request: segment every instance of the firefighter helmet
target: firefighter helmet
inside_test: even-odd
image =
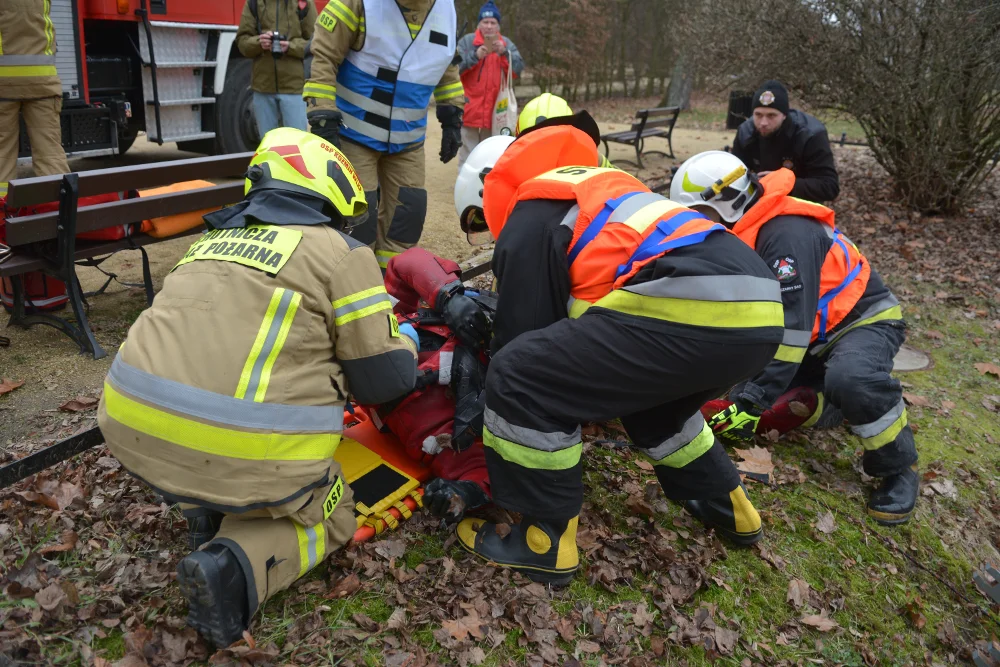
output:
[[[555,117],[573,115],[573,111],[563,98],[547,93],[543,93],[527,103],[519,116],[515,134],[518,134],[542,121]]]
[[[323,200],[331,210],[327,212],[342,229],[349,229],[365,219],[368,206],[360,179],[348,159],[332,144],[318,136],[295,128],[280,127],[265,134],[251,161],[245,184],[245,194],[265,190],[280,190],[292,192]]]
[[[462,230],[468,234],[487,231],[487,227],[483,211],[483,191],[485,178],[507,148],[514,141],[514,137],[499,135],[484,140],[472,151],[459,172],[455,187],[455,204]]]
[[[735,224],[753,204],[761,197],[762,191],[756,176],[750,173],[738,157],[723,151],[714,150],[700,153],[686,160],[674,175],[671,182],[670,195],[671,200],[688,207],[704,206],[715,210],[725,223]]]

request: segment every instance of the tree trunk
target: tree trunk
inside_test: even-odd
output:
[[[690,99],[693,87],[694,78],[689,59],[686,54],[682,54],[674,65],[669,86],[664,97],[661,101],[661,106],[678,106],[683,110],[690,110]]]

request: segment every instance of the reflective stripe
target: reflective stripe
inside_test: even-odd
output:
[[[806,355],[807,348],[803,347],[799,347],[789,346],[781,344],[775,354],[774,360],[779,361],[796,364],[800,364]]]
[[[574,204],[566,214],[560,223],[560,225],[568,227],[572,230],[575,229],[579,214],[580,208],[578,204]]]
[[[330,0],[324,9],[324,13],[330,13],[333,17],[343,21],[352,32],[357,30],[359,23],[358,16],[345,4],[339,0]]]
[[[57,76],[57,70],[55,66],[0,66],[0,78],[9,77],[7,78],[24,77],[40,77]]]
[[[287,337],[302,297],[296,292],[282,288],[276,288],[243,369],[235,395],[239,399],[249,398],[256,402],[263,402],[269,381],[271,371]]]
[[[8,182],[0,182],[0,197],[6,197],[8,192]]]
[[[673,453],[663,458],[653,461],[653,465],[660,465],[673,468],[682,468],[691,463],[710,450],[715,443],[715,436],[707,424],[703,422],[703,428],[690,443]]]
[[[456,82],[444,86],[440,86],[434,89],[434,95],[435,101],[443,101],[464,95],[464,89],[461,82]]]
[[[649,205],[658,202],[667,201],[665,197],[656,193],[648,192],[638,194],[625,201],[622,205],[618,206],[608,220],[609,223],[622,223],[639,211]],[[655,216],[649,221],[651,222],[660,216]]]
[[[451,384],[452,370],[452,366],[454,358],[454,352],[450,350],[448,351],[442,351],[439,353],[438,370],[438,384],[446,386]]]
[[[145,372],[126,363],[119,354],[115,359],[106,378],[116,389],[142,400],[181,414],[239,428],[271,431],[337,433],[343,430],[343,406],[309,406],[268,403],[255,403],[194,387]]]
[[[342,86],[339,94],[341,98],[366,111],[394,120],[400,120],[409,122],[422,120],[427,116],[427,109],[413,109],[402,107],[394,107],[363,96]]]
[[[781,302],[779,283],[773,279],[747,276],[688,276],[673,278],[662,278],[635,285],[628,285],[622,288],[628,292],[653,297],[665,297],[706,301],[727,302],[766,301]]]
[[[347,296],[332,302],[335,318],[335,326],[341,326],[350,322],[378,312],[392,310],[392,305],[386,292],[384,286],[379,285]]]
[[[384,250],[376,250],[375,254],[378,263],[381,268],[386,269],[389,261],[394,257],[399,254],[399,252]]]
[[[825,400],[822,392],[817,392],[817,404],[816,408],[812,414],[802,425],[803,428],[811,427],[818,422],[823,413]]]
[[[580,298],[573,303],[570,317],[579,317],[592,305],[636,316],[654,318],[688,325],[715,328],[739,328],[782,327],[784,322],[782,305],[778,302],[749,301],[745,302],[716,302],[654,297],[635,294],[625,290],[614,290],[593,305]]]
[[[309,82],[304,85],[302,98],[314,98],[336,100],[336,87],[331,85]]]
[[[810,351],[811,355],[818,356],[824,353],[845,334],[855,328],[880,321],[889,320],[902,320],[902,314],[898,300],[891,294],[870,307],[856,320],[837,333],[823,344],[814,346]]]
[[[303,576],[318,563],[322,561],[326,551],[325,529],[322,522],[312,527],[305,527],[293,521],[295,527],[299,548],[300,563],[299,578]]]
[[[484,412],[484,425],[496,436],[506,440],[518,442],[531,449],[552,452],[564,449],[579,444],[581,440],[581,430],[579,425],[572,434],[557,432],[544,432],[533,429],[512,424],[487,406]]]
[[[54,46],[55,42],[55,38],[54,27],[50,16],[51,4],[50,0],[44,0],[43,7],[43,12],[45,24],[45,32],[47,43],[45,53],[52,56],[55,52]]]
[[[646,455],[653,460],[660,460],[672,454],[693,441],[702,431],[706,423],[702,414],[699,412],[690,417],[683,425],[680,431],[655,447],[645,451]]]
[[[287,434],[269,431],[264,433],[235,430],[207,424],[172,414],[138,402],[118,392],[112,384],[105,382],[104,397],[107,414],[116,421],[141,433],[196,451],[222,457],[261,461],[311,461],[333,458],[341,436],[335,433]],[[259,408],[267,404],[254,404]]]
[[[0,66],[24,66],[47,65],[56,65],[56,57],[53,55],[0,55]]]
[[[540,470],[566,470],[579,464],[582,453],[582,441],[568,448],[552,452],[542,451],[521,445],[502,438],[492,433],[488,428],[484,428],[483,435],[483,444],[493,450],[506,461],[531,469]]]
[[[890,410],[881,417],[873,422],[862,425],[851,425],[850,430],[856,435],[863,439],[874,438],[892,426],[905,412],[905,404],[902,398]]]
[[[389,142],[390,131],[376,126],[366,122],[351,115],[345,113],[343,116],[344,125],[348,128],[373,139],[380,141]],[[408,131],[392,131],[393,144],[401,145],[416,142],[422,140],[426,134],[426,129],[422,127]],[[342,88],[340,94],[346,89]]]
[[[811,330],[801,330],[787,329],[787,327],[784,331],[782,343],[784,345],[800,347],[808,347],[811,341],[812,334]]]

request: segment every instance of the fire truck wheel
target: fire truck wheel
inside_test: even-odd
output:
[[[230,153],[249,152],[255,150],[260,140],[253,111],[251,83],[252,60],[244,58],[234,58],[229,61],[224,88],[217,101],[217,145],[220,153]]]

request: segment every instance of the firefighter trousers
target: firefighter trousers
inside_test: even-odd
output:
[[[903,320],[884,320],[851,329],[835,340],[821,356],[807,354],[790,388],[809,385],[817,391],[819,403],[813,417],[803,425],[812,426],[819,418],[827,404],[841,411],[852,433],[859,437],[864,448],[862,463],[865,473],[874,477],[884,477],[898,474],[918,461],[912,429],[909,425],[900,382],[890,375],[894,358],[905,339],[906,326]]]
[[[355,228],[352,237],[373,247],[380,266],[384,271],[390,258],[419,243],[427,210],[427,194],[425,188],[425,152],[422,144],[416,149],[393,154],[383,153],[344,139],[342,151],[355,169],[361,181],[369,206],[368,220]]]
[[[284,505],[234,514],[225,514],[218,532],[211,542],[224,544],[236,555],[246,576],[251,615],[268,599],[288,587],[352,538],[357,528],[352,491],[343,479],[339,464],[333,462],[329,476],[336,481]]]
[[[60,97],[47,97],[39,99],[19,100],[0,100],[0,197],[6,196],[8,182],[16,177],[19,146],[19,114],[23,114],[31,147],[33,167],[36,176],[63,174],[70,171],[61,141],[61,125],[60,116],[62,101]]]
[[[491,489],[497,505],[543,520],[563,521],[578,515],[583,500],[581,422],[602,421],[620,417],[633,445],[650,458],[666,496],[672,500],[705,499],[727,495],[741,483],[737,470],[699,412],[701,404],[761,370],[773,358],[778,343],[742,343],[724,344],[665,332],[658,322],[593,307],[578,319],[565,319],[545,328],[520,335],[504,347],[491,362],[488,373],[484,436]]]

